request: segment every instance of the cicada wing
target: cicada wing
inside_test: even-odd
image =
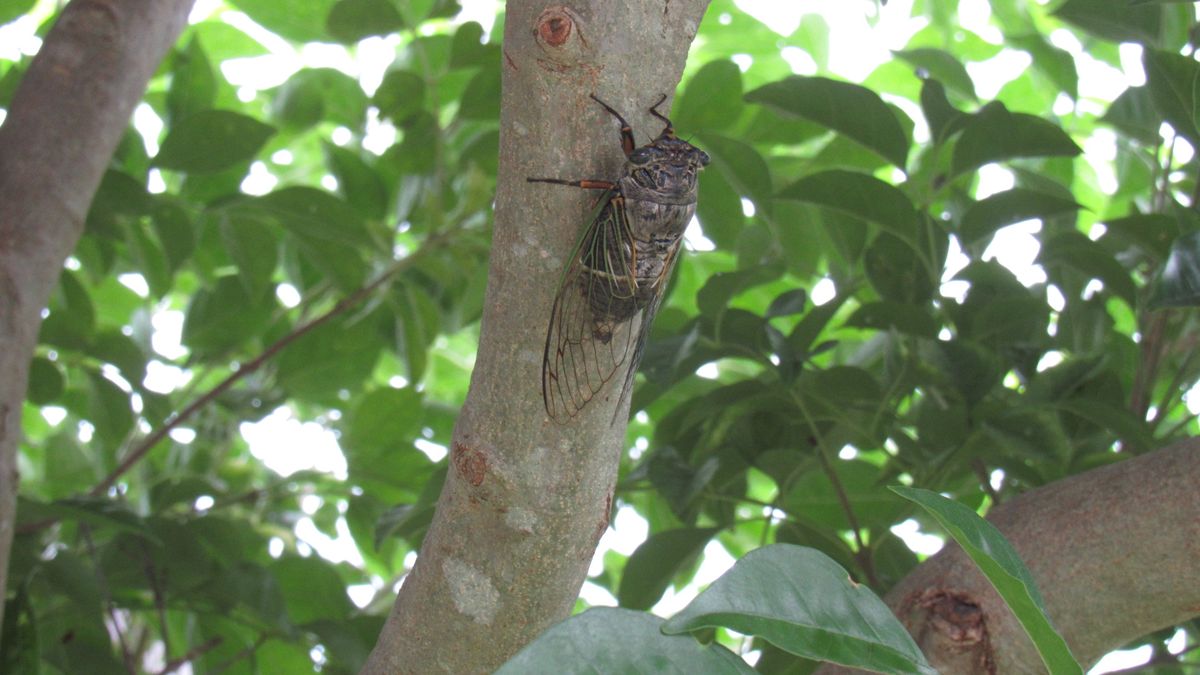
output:
[[[632,257],[633,241],[620,194],[614,190],[603,195],[600,207],[586,229],[568,263],[553,304],[544,351],[542,373],[543,396],[547,414],[562,422],[578,414],[614,376],[634,350],[633,321],[618,321],[623,306],[633,304],[636,287]]]
[[[617,409],[614,413],[614,421],[621,409],[621,402],[630,395],[637,370],[642,359],[654,319],[664,300],[678,255],[678,241],[670,251],[660,274],[654,281],[653,294],[650,300],[641,312],[635,344],[618,403]]]

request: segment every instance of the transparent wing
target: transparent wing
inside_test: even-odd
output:
[[[547,332],[542,371],[543,396],[547,414],[562,422],[573,417],[591,401],[627,361],[634,348],[632,315],[636,310],[636,282],[632,257],[633,240],[621,195],[614,189],[601,196],[601,206],[582,236],[563,275],[555,299]]]
[[[627,372],[618,403],[617,409],[614,413],[614,419],[621,409],[620,402],[630,395],[635,377],[649,336],[653,321],[663,302],[672,274],[674,266],[678,258],[679,244],[678,240],[668,253],[668,257],[659,275],[655,280],[653,286],[653,295],[641,313],[636,340],[629,368]]]

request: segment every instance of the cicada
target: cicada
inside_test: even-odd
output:
[[[565,266],[551,310],[542,363],[542,389],[546,413],[559,422],[575,417],[624,367],[624,378],[616,408],[629,393],[645,347],[651,323],[659,309],[679,253],[682,236],[697,207],[698,174],[710,161],[706,153],[676,135],[671,121],[657,109],[667,98],[664,94],[648,111],[666,125],[659,135],[647,144],[636,148],[631,125],[614,109],[594,95],[590,96],[620,123],[620,142],[627,160],[617,180],[528,178],[528,182],[543,182],[601,191],[594,213]]]

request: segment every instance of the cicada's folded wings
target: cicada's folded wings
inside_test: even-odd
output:
[[[631,317],[635,310],[636,283],[632,256],[633,240],[620,194],[614,190],[603,194],[600,208],[586,229],[568,263],[556,295],[547,332],[542,371],[543,396],[547,413],[559,422],[573,417],[588,404],[627,362],[635,346]]]
[[[671,248],[657,278],[650,282],[651,294],[649,302],[641,311],[640,320],[636,322],[638,326],[635,343],[627,372],[618,401],[622,401],[630,395],[637,370],[640,365],[651,330],[653,322],[664,300],[678,256],[679,243],[677,241]],[[620,406],[618,402],[618,408],[614,413],[614,419],[620,412]]]

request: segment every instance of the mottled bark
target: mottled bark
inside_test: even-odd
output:
[[[540,392],[540,370],[546,323],[559,276],[594,195],[567,187],[526,183],[526,176],[614,179],[622,160],[617,124],[587,96],[592,92],[622,112],[633,125],[639,144],[662,128],[646,111],[662,93],[673,93],[708,0],[577,1],[566,5],[526,0],[509,1],[504,40],[500,159],[494,236],[479,351],[468,397],[454,433],[449,476],[415,567],[405,582],[364,673],[475,673],[492,671],[544,629],[569,615],[600,536],[607,527],[625,427],[623,410],[612,423],[620,382],[592,401],[582,414],[565,426],[549,421]]]
[[[1200,439],[1192,439],[1146,455],[1067,478],[1022,495],[994,509],[989,518],[1013,544],[1037,582],[1053,622],[1085,669],[1107,653],[1138,637],[1200,615],[1200,455]],[[1013,615],[959,547],[951,545],[916,568],[887,595],[887,602],[905,623],[935,667],[945,675],[985,673],[1042,673],[1045,668]],[[827,666],[818,671],[824,675],[846,670]]]
[[[0,590],[3,598],[12,541],[18,483],[16,454],[21,435],[20,422],[29,369],[44,309],[68,254],[73,250],[81,234],[89,204],[136,105],[160,61],[182,31],[193,0],[74,0],[62,13],[17,89],[0,132],[0,452]]]

